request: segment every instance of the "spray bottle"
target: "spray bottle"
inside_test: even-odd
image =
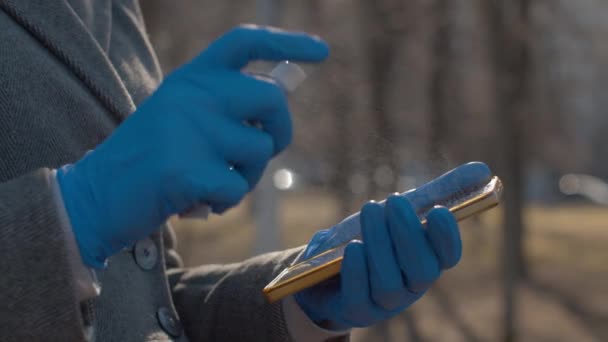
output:
[[[307,75],[305,71],[297,64],[286,61],[282,61],[276,65],[272,71],[266,76],[277,82],[282,89],[287,93],[291,93],[306,79]],[[207,219],[211,211],[209,206],[205,204],[200,205],[195,207],[180,215],[182,218],[203,219]]]

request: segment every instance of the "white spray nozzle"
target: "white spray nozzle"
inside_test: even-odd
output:
[[[288,92],[292,92],[305,80],[307,76],[303,69],[298,65],[294,63],[287,61],[282,61],[270,72],[269,76],[276,81]]]

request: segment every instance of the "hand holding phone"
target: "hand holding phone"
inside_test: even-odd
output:
[[[295,293],[296,299],[313,320],[331,319],[344,327],[364,326],[368,323],[394,313],[417,300],[439,275],[441,270],[449,268],[459,262],[461,246],[456,221],[497,206],[503,186],[497,177],[493,177],[488,167],[482,163],[470,163],[459,167],[418,188],[399,195],[391,196],[387,202],[365,204],[362,214],[356,213],[330,229],[318,232],[295,263],[284,271],[264,289],[267,299],[272,302]],[[363,299],[373,297],[374,292],[377,299],[367,310],[350,308],[347,302],[359,296]],[[389,291],[388,301],[385,290],[373,291],[374,282],[382,288],[390,279],[402,281],[403,291]],[[358,323],[343,317],[347,312],[377,312],[374,317],[356,319]],[[391,260],[391,248],[395,254]],[[388,311],[381,306],[390,307]],[[399,265],[392,268],[390,264]],[[376,274],[367,273],[374,270]]]

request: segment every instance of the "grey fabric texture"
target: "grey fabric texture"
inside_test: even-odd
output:
[[[261,336],[282,336],[283,340],[289,336],[285,325],[277,326],[276,322],[283,321],[282,307],[279,302],[272,305],[267,304],[260,291],[242,291],[249,284],[266,284],[294,259],[301,249],[295,249],[287,251],[263,255],[243,263],[228,265],[208,265],[190,269],[175,269],[170,271],[170,282],[174,295],[174,299],[188,335],[195,341],[244,341],[260,337],[259,341],[266,340]],[[217,308],[225,308],[221,310],[208,310],[207,306]],[[199,329],[200,326],[214,327],[216,329]],[[240,324],[246,324],[248,328],[244,330]],[[238,303],[237,307],[230,303]]]
[[[84,338],[78,304],[74,295],[74,289],[71,285],[71,273],[60,225],[57,219],[52,199],[52,191],[48,181],[49,170],[42,169],[28,175],[0,185],[0,268],[2,272],[0,279],[0,302],[2,307],[0,317],[0,341],[15,341],[40,340],[43,335],[47,340],[59,341],[81,340]],[[39,334],[44,330],[44,335]]]
[[[159,308],[167,308],[174,313],[179,312],[186,331],[174,341],[289,341],[280,305],[268,305],[262,300],[261,288],[281,269],[289,264],[297,251],[288,251],[265,255],[238,264],[173,270],[169,285],[168,268],[180,267],[181,262],[175,250],[175,239],[170,226],[163,227],[151,237],[160,254],[160,261],[151,270],[144,270],[135,262],[133,250],[126,249],[109,260],[107,269],[97,273],[102,287],[100,296],[83,304],[76,301],[67,251],[48,180],[49,170],[77,160],[97,145],[157,87],[161,79],[161,72],[144,31],[144,25],[138,3],[134,0],[0,0],[0,270],[0,341],[81,341],[85,339],[84,326],[92,326],[96,341],[164,341],[173,339],[158,325],[156,313]]]

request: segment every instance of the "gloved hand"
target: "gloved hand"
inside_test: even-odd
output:
[[[318,324],[327,324],[334,329],[343,329],[368,326],[395,316],[421,298],[439,277],[442,271],[455,266],[461,257],[462,249],[458,226],[453,215],[444,207],[435,207],[427,216],[426,230],[421,224],[414,208],[429,207],[448,194],[486,182],[492,177],[489,169],[484,163],[468,163],[404,195],[393,195],[384,203],[369,202],[363,206],[359,218],[362,240],[349,243],[346,248],[340,274],[320,284],[295,294],[295,299],[311,319]],[[299,260],[308,258],[344,243],[344,234],[336,230],[341,228],[352,229],[343,223],[353,218],[348,218],[339,225],[316,233]]]
[[[285,95],[280,87],[271,81],[244,74],[241,70],[252,60],[320,62],[328,56],[328,47],[321,39],[301,33],[291,33],[275,29],[243,26],[232,30],[215,41],[196,58],[167,77],[158,89],[100,145],[77,162],[57,170],[57,177],[63,198],[84,263],[92,267],[101,268],[108,257],[152,233],[171,215],[184,212],[198,204],[209,204],[216,213],[237,204],[256,184],[269,160],[289,145],[292,135],[291,120]],[[261,124],[261,130],[246,123],[252,121]]]

